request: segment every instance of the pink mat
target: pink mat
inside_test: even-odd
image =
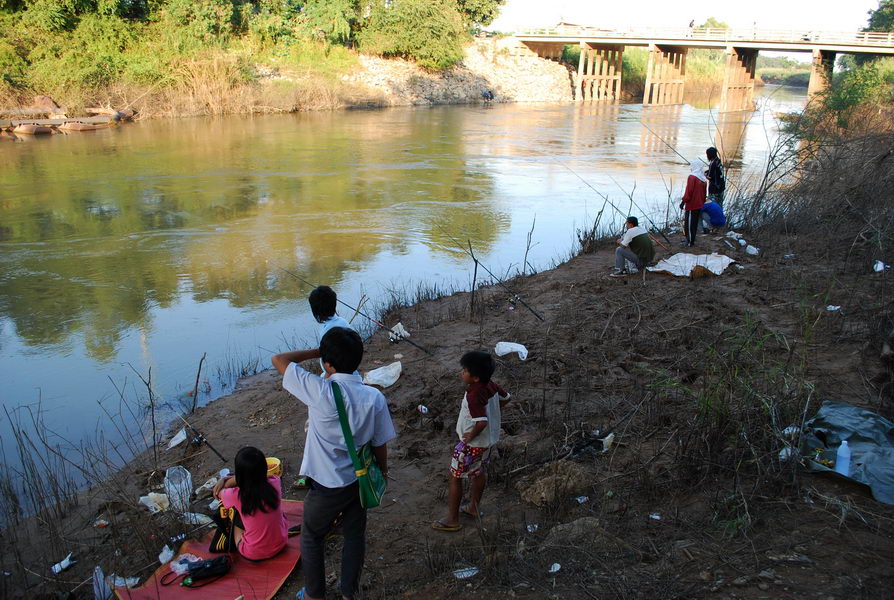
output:
[[[118,600],[176,600],[188,598],[194,600],[233,600],[241,596],[246,600],[268,600],[273,597],[293,570],[300,558],[300,535],[289,537],[285,549],[273,558],[257,563],[246,560],[234,552],[229,555],[233,559],[231,571],[224,577],[203,587],[191,588],[180,586],[179,582],[166,586],[161,585],[160,579],[170,571],[169,564],[163,565],[139,588],[116,587],[115,592]],[[178,554],[189,553],[205,558],[212,558],[221,555],[208,552],[213,531],[201,540],[188,540],[182,545]],[[283,500],[283,507],[290,527],[302,523],[303,502]]]

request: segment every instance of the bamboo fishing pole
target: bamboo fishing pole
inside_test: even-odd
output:
[[[476,265],[480,265],[496,282],[512,296],[512,300],[520,303],[532,313],[535,317],[541,321],[546,320],[518,294],[509,289],[508,286],[479,260],[476,258],[471,250],[471,242],[469,241],[470,250],[466,250],[458,240],[454,237],[442,226],[438,226],[456,245],[458,249],[467,254],[472,258]]]
[[[404,341],[422,351],[430,356],[434,356],[430,351],[377,320],[371,317],[362,311],[357,306],[356,308],[337,298],[338,303],[355,312],[355,314],[362,316],[380,328],[387,331],[398,341]],[[277,265],[279,269],[305,284],[313,288],[319,287],[293,272]]]

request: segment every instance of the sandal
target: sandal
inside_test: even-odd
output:
[[[443,522],[443,520],[437,520],[431,525],[432,529],[439,531],[448,532],[454,532],[458,531],[462,529],[462,524],[450,525]]]
[[[460,506],[460,511],[461,513],[474,518],[483,518],[485,514],[484,511],[479,510],[477,515],[468,511],[469,504],[465,504]]]

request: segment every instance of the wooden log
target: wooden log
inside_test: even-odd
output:
[[[55,131],[53,127],[44,125],[28,124],[22,124],[15,127],[13,131],[16,134],[38,135],[47,134],[51,134]]]
[[[112,116],[116,120],[129,120],[133,118],[136,113],[136,111],[129,109],[118,110],[109,108],[99,107],[92,107],[84,109],[88,114]]]
[[[78,122],[92,124],[108,124],[115,121],[114,117],[108,116],[91,117],[56,119],[27,119],[11,120],[13,126],[25,124],[29,124],[49,126],[59,126],[67,122]]]

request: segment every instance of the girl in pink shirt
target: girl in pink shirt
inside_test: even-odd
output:
[[[239,517],[234,519],[234,537],[240,554],[250,560],[262,560],[273,557],[282,550],[286,543],[288,535],[287,521],[281,505],[281,482],[278,476],[268,476],[266,458],[261,451],[253,447],[244,447],[235,456],[235,476],[228,476],[220,480],[214,488],[214,496],[220,499],[225,508],[235,507]]]

